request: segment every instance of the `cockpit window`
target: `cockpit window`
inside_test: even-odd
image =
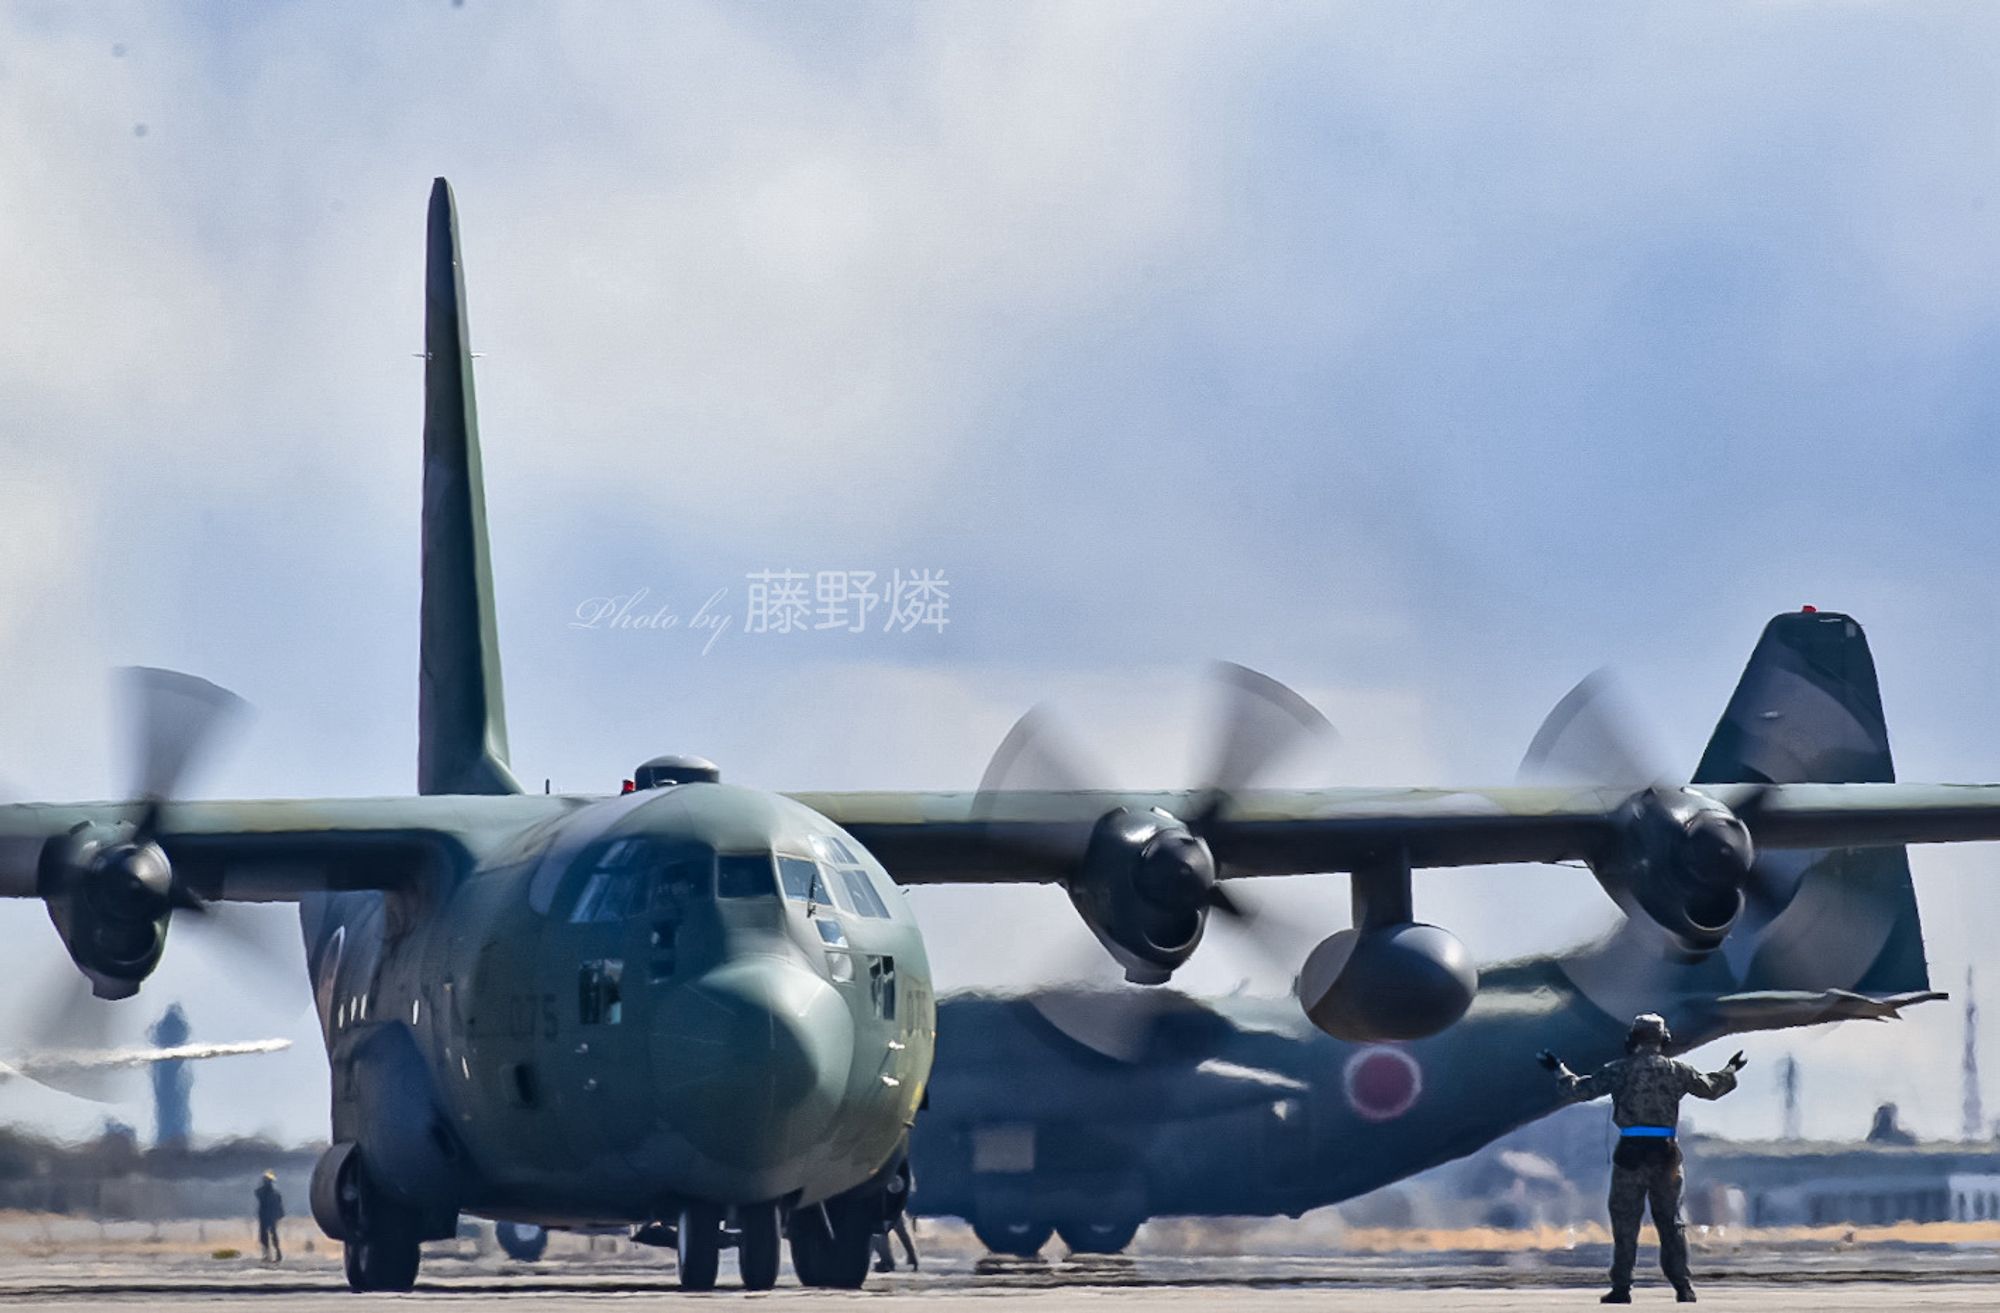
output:
[[[825,882],[839,890],[842,896],[842,905],[865,917],[888,920],[890,914],[860,858],[840,839],[834,836],[815,836],[813,844],[825,873]]]
[[[717,864],[717,858],[703,850],[681,850],[668,855],[653,874],[650,911],[655,915],[680,911],[705,895],[709,887],[711,871]]]
[[[773,873],[772,858],[768,853],[754,854],[726,854],[717,858],[717,893],[719,898],[736,898],[773,895],[776,889]]]
[[[780,877],[786,898],[794,901],[813,904],[820,907],[829,907],[834,905],[817,865],[809,859],[780,855],[777,860]]]
[[[863,916],[880,919],[888,919],[890,914],[864,870],[852,867],[838,868],[837,873],[857,911]]]
[[[710,850],[683,843],[667,843],[644,836],[629,836],[605,841],[588,848],[571,869],[574,876],[580,872],[580,884],[568,918],[571,923],[601,923],[675,911],[708,897],[714,886],[715,858]]]
[[[572,924],[621,920],[645,911],[650,891],[648,880],[649,864],[644,861],[646,841],[635,838],[624,838],[611,841],[582,859],[588,872],[570,916]]]

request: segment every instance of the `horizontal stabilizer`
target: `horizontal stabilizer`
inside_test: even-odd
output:
[[[1890,995],[1871,995],[1836,989],[1820,991],[1755,991],[1725,995],[1696,1004],[1694,1008],[1729,1032],[1767,1030],[1851,1020],[1899,1020],[1901,1009],[1921,1003],[1945,1000],[1949,995],[1935,991],[1914,991]]]

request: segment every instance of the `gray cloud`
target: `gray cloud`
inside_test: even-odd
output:
[[[452,176],[463,212],[516,758],[524,776],[601,788],[653,751],[689,747],[769,786],[969,786],[1013,715],[1044,696],[1072,702],[1120,780],[1154,782],[1199,721],[1189,673],[1210,654],[1264,665],[1320,698],[1347,732],[1342,753],[1306,767],[1331,783],[1504,780],[1541,714],[1584,669],[1618,661],[1665,729],[1664,753],[1691,763],[1765,614],[1806,601],[1853,610],[1871,625],[1906,776],[1989,776],[1999,707],[1990,633],[1996,296],[1992,13],[1980,7],[1307,8],[1162,6],[876,7],[832,21],[815,9],[437,6],[361,10],[9,10],[0,21],[0,511],[0,775],[45,796],[102,795],[120,778],[101,671],[122,660],[186,665],[241,689],[262,709],[256,729],[204,784],[211,793],[378,793],[408,788],[413,769],[420,221],[429,177]],[[637,585],[689,599],[776,567],[946,569],[957,586],[945,635],[691,644],[569,629],[580,599]],[[1799,1042],[1833,1130],[1897,1092],[1928,1131],[1951,1127],[1952,1019],[1938,1011],[1898,1029],[1849,1026]],[[1582,932],[1604,912],[1586,876],[1521,871],[1437,876],[1422,905],[1495,957]],[[934,953],[947,980],[1008,979],[1024,958],[983,928],[1067,918],[1059,896],[1003,892],[923,896]],[[1982,851],[1916,858],[1941,977],[1972,958]],[[317,1131],[325,1094],[309,1060],[253,1103],[203,1077],[203,1112],[221,1124]],[[180,953],[158,992],[185,991],[208,1032],[260,1025],[225,976]],[[1337,880],[1272,894],[1303,927],[1341,923]],[[1220,944],[1196,984],[1276,973]],[[21,908],[4,937],[52,949],[39,909]],[[1768,1097],[1713,1114],[1776,1124]]]

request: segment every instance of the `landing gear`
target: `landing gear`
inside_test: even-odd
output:
[[[536,1225],[502,1221],[495,1224],[495,1239],[502,1251],[516,1261],[533,1263],[540,1260],[547,1249],[549,1237],[546,1229]]]
[[[739,1272],[743,1288],[752,1291],[766,1291],[775,1287],[780,1267],[782,1222],[779,1207],[774,1204],[747,1206],[737,1210],[737,1251]]]
[[[873,1237],[881,1219],[882,1205],[879,1194],[865,1193],[858,1196],[844,1196],[792,1211],[789,1224],[793,1269],[804,1287],[859,1289],[865,1281],[870,1262]]]
[[[1071,1253],[1086,1255],[1113,1255],[1121,1253],[1132,1243],[1138,1228],[1138,1222],[1108,1220],[1098,1220],[1086,1222],[1066,1221],[1057,1224],[1055,1229]]]
[[[687,1291],[703,1292],[713,1290],[717,1280],[721,1234],[721,1218],[719,1210],[710,1205],[690,1204],[680,1211],[676,1231],[677,1264],[680,1288]]]
[[[1038,1256],[1056,1230],[1052,1224],[1016,1218],[994,1219],[981,1218],[975,1222],[973,1228],[975,1235],[990,1252],[1011,1257],[1030,1258]]]
[[[352,1237],[344,1244],[344,1268],[350,1290],[356,1292],[408,1292],[413,1289],[420,1264],[420,1246],[413,1229],[406,1233],[384,1231]]]
[[[413,1289],[421,1258],[418,1218],[411,1210],[383,1197],[359,1170],[359,1163],[350,1159],[337,1177],[335,1187],[345,1232],[343,1261],[348,1285],[353,1292],[407,1292]]]

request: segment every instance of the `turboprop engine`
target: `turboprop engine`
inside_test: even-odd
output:
[[[1651,788],[1633,796],[1620,812],[1617,834],[1608,851],[1590,864],[1602,887],[1623,907],[1652,921],[1686,954],[1697,956],[1714,951],[1730,932],[1744,908],[1744,891],[1756,856],[1746,823],[1724,804],[1692,788]]]
[[[171,866],[160,846],[136,828],[101,833],[82,828],[51,841],[44,850],[38,882],[45,905],[73,961],[91,981],[93,991],[99,998],[120,999],[131,996],[159,964],[174,903],[175,890]]]
[[[38,890],[74,964],[87,976],[96,997],[113,1000],[131,997],[159,964],[172,915],[179,910],[218,927],[206,903],[176,873],[163,844],[169,811],[188,773],[214,744],[220,731],[245,710],[240,698],[204,680],[169,670],[133,668],[121,672],[133,736],[134,782],[131,820],[76,827],[44,844],[38,867]]]
[[[1090,820],[1091,781],[1100,778],[1056,731],[1045,707],[1032,709],[1015,724],[990,761],[974,805],[975,817],[1003,815],[1010,795],[1025,792],[1064,795],[1078,806],[1077,825],[1060,827],[1034,859],[1063,871],[1062,881],[1082,920],[1135,984],[1161,984],[1186,962],[1202,940],[1211,912],[1247,930],[1253,923],[1247,910],[1218,884],[1219,864],[1209,837],[1227,819],[1237,797],[1277,760],[1307,741],[1333,737],[1322,714],[1297,693],[1265,675],[1237,665],[1218,662],[1213,671],[1221,700],[1203,785],[1178,797],[1176,811],[1118,805]],[[1085,825],[1090,826],[1079,856],[1076,844]]]
[[[1191,955],[1203,937],[1209,908],[1215,896],[1216,868],[1208,846],[1179,819],[1163,811],[1138,812],[1123,807],[1103,815],[1093,831],[1083,861],[1066,887],[1081,918],[1136,984],[1162,984]]]

